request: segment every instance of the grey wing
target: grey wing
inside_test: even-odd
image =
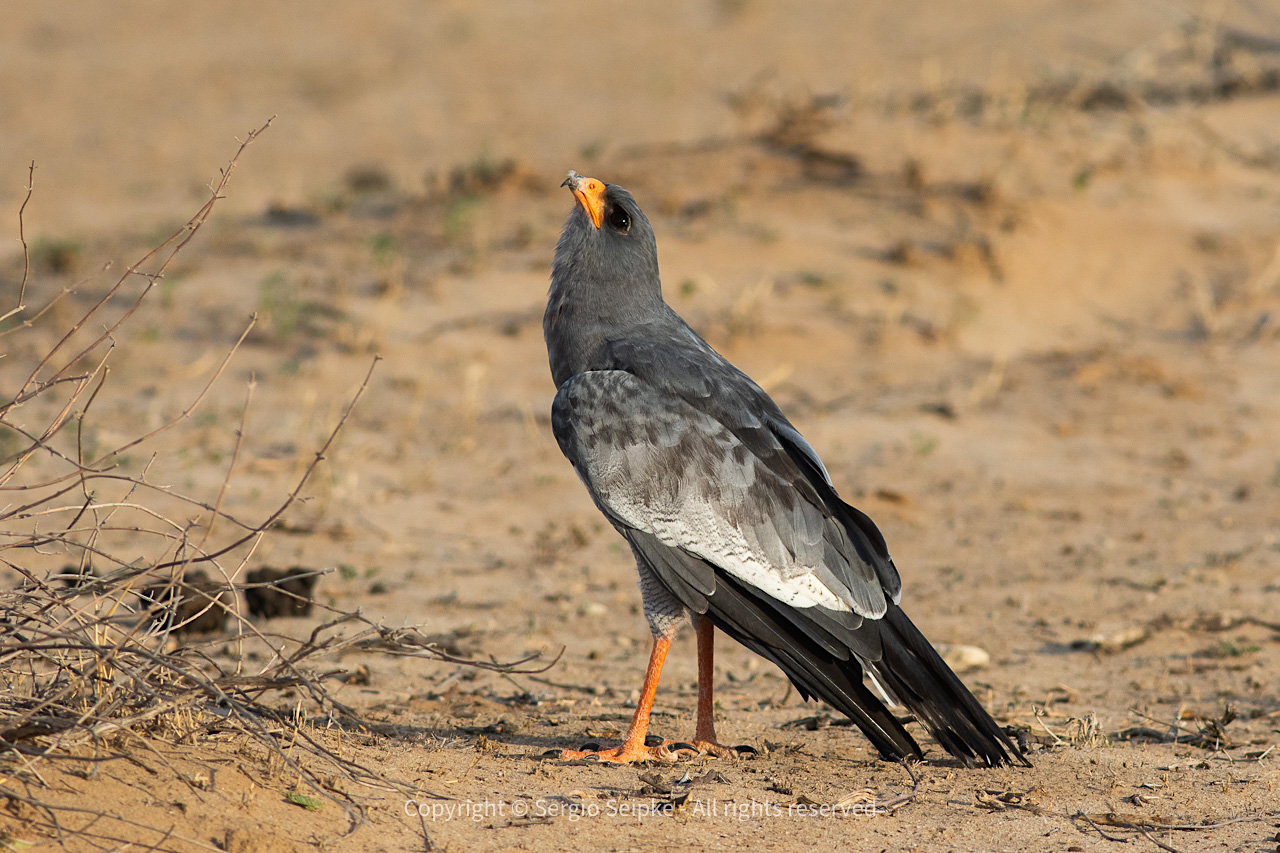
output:
[[[893,604],[899,604],[902,591],[901,579],[889,554],[886,542],[872,519],[856,507],[846,503],[837,495],[828,473],[816,453],[793,426],[779,415],[779,419],[769,419],[769,427],[782,449],[804,474],[825,505],[842,520],[854,541],[859,558],[874,567],[886,595]]]
[[[840,499],[820,458],[767,394],[755,382],[712,350],[690,329],[684,327],[685,337],[675,336],[664,347],[642,346],[624,340],[610,345],[614,363],[666,395],[676,397],[732,434],[750,453],[807,504],[822,507],[826,514],[838,520],[847,537],[840,544],[842,558],[827,564],[842,582],[851,587],[863,582],[865,568],[873,569],[888,600],[897,603],[901,595],[901,581],[882,535],[870,517]]]
[[[556,438],[599,507],[622,532],[635,531],[651,564],[679,579],[667,585],[692,609],[705,613],[706,605],[697,598],[713,592],[717,572],[804,617],[847,631],[857,630],[865,618],[881,619],[887,606],[885,590],[874,566],[860,556],[845,527],[821,501],[810,500],[737,434],[714,417],[624,371],[592,371],[574,376],[559,389],[551,417]],[[772,453],[784,451],[775,441]]]

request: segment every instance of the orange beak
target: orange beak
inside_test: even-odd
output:
[[[579,176],[574,171],[570,171],[568,177],[562,185],[570,188],[578,202],[588,214],[597,229],[601,228],[605,204],[605,196],[606,188],[604,183],[596,179]]]

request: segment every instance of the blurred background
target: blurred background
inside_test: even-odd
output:
[[[1199,27],[1200,63],[1212,60],[1217,28],[1270,37],[1280,31],[1280,14],[1270,3],[1131,0],[988,0],[959,7],[921,0],[805,3],[802,8],[763,0],[659,1],[606,9],[587,1],[483,3],[378,0],[357,5],[236,0],[184,5],[129,0],[121,3],[24,4],[10,11],[0,40],[1,106],[5,120],[0,155],[9,175],[0,183],[0,205],[10,209],[24,184],[22,167],[33,158],[39,166],[40,197],[29,213],[31,228],[90,228],[163,215],[203,195],[205,186],[234,138],[278,114],[276,126],[254,154],[264,179],[238,188],[227,207],[250,211],[272,200],[298,203],[330,189],[349,169],[377,164],[405,188],[419,189],[426,174],[485,155],[528,163],[546,183],[583,160],[583,154],[645,143],[702,140],[740,132],[744,116],[732,101],[765,87],[846,97],[855,117],[881,113],[920,95],[951,91],[1003,92],[1050,83],[1157,81],[1170,72],[1168,57],[1187,47],[1188,27]],[[916,142],[908,125],[875,136],[871,149],[910,150]]]

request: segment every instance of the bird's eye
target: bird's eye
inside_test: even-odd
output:
[[[607,217],[610,227],[614,230],[620,233],[626,233],[629,229],[631,222],[629,214],[620,206],[615,206],[609,212]]]

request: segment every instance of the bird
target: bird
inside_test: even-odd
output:
[[[821,699],[856,723],[886,761],[922,760],[920,745],[863,679],[912,713],[948,753],[969,767],[1030,763],[901,610],[902,582],[880,531],[866,514],[841,500],[820,457],[762,388],[710,346],[663,300],[654,230],[627,189],[570,171],[565,183],[576,201],[556,246],[543,328],[555,393],[551,415],[554,437],[600,511],[629,544],[636,562],[644,614],[654,641],[633,719],[618,747],[561,751],[561,758],[624,763],[674,760],[687,748],[718,756],[733,755],[716,737],[713,694],[714,640],[717,629],[778,666],[805,699]],[[698,696],[694,738],[681,742],[646,737],[657,686],[672,639],[688,614],[697,642]]]

